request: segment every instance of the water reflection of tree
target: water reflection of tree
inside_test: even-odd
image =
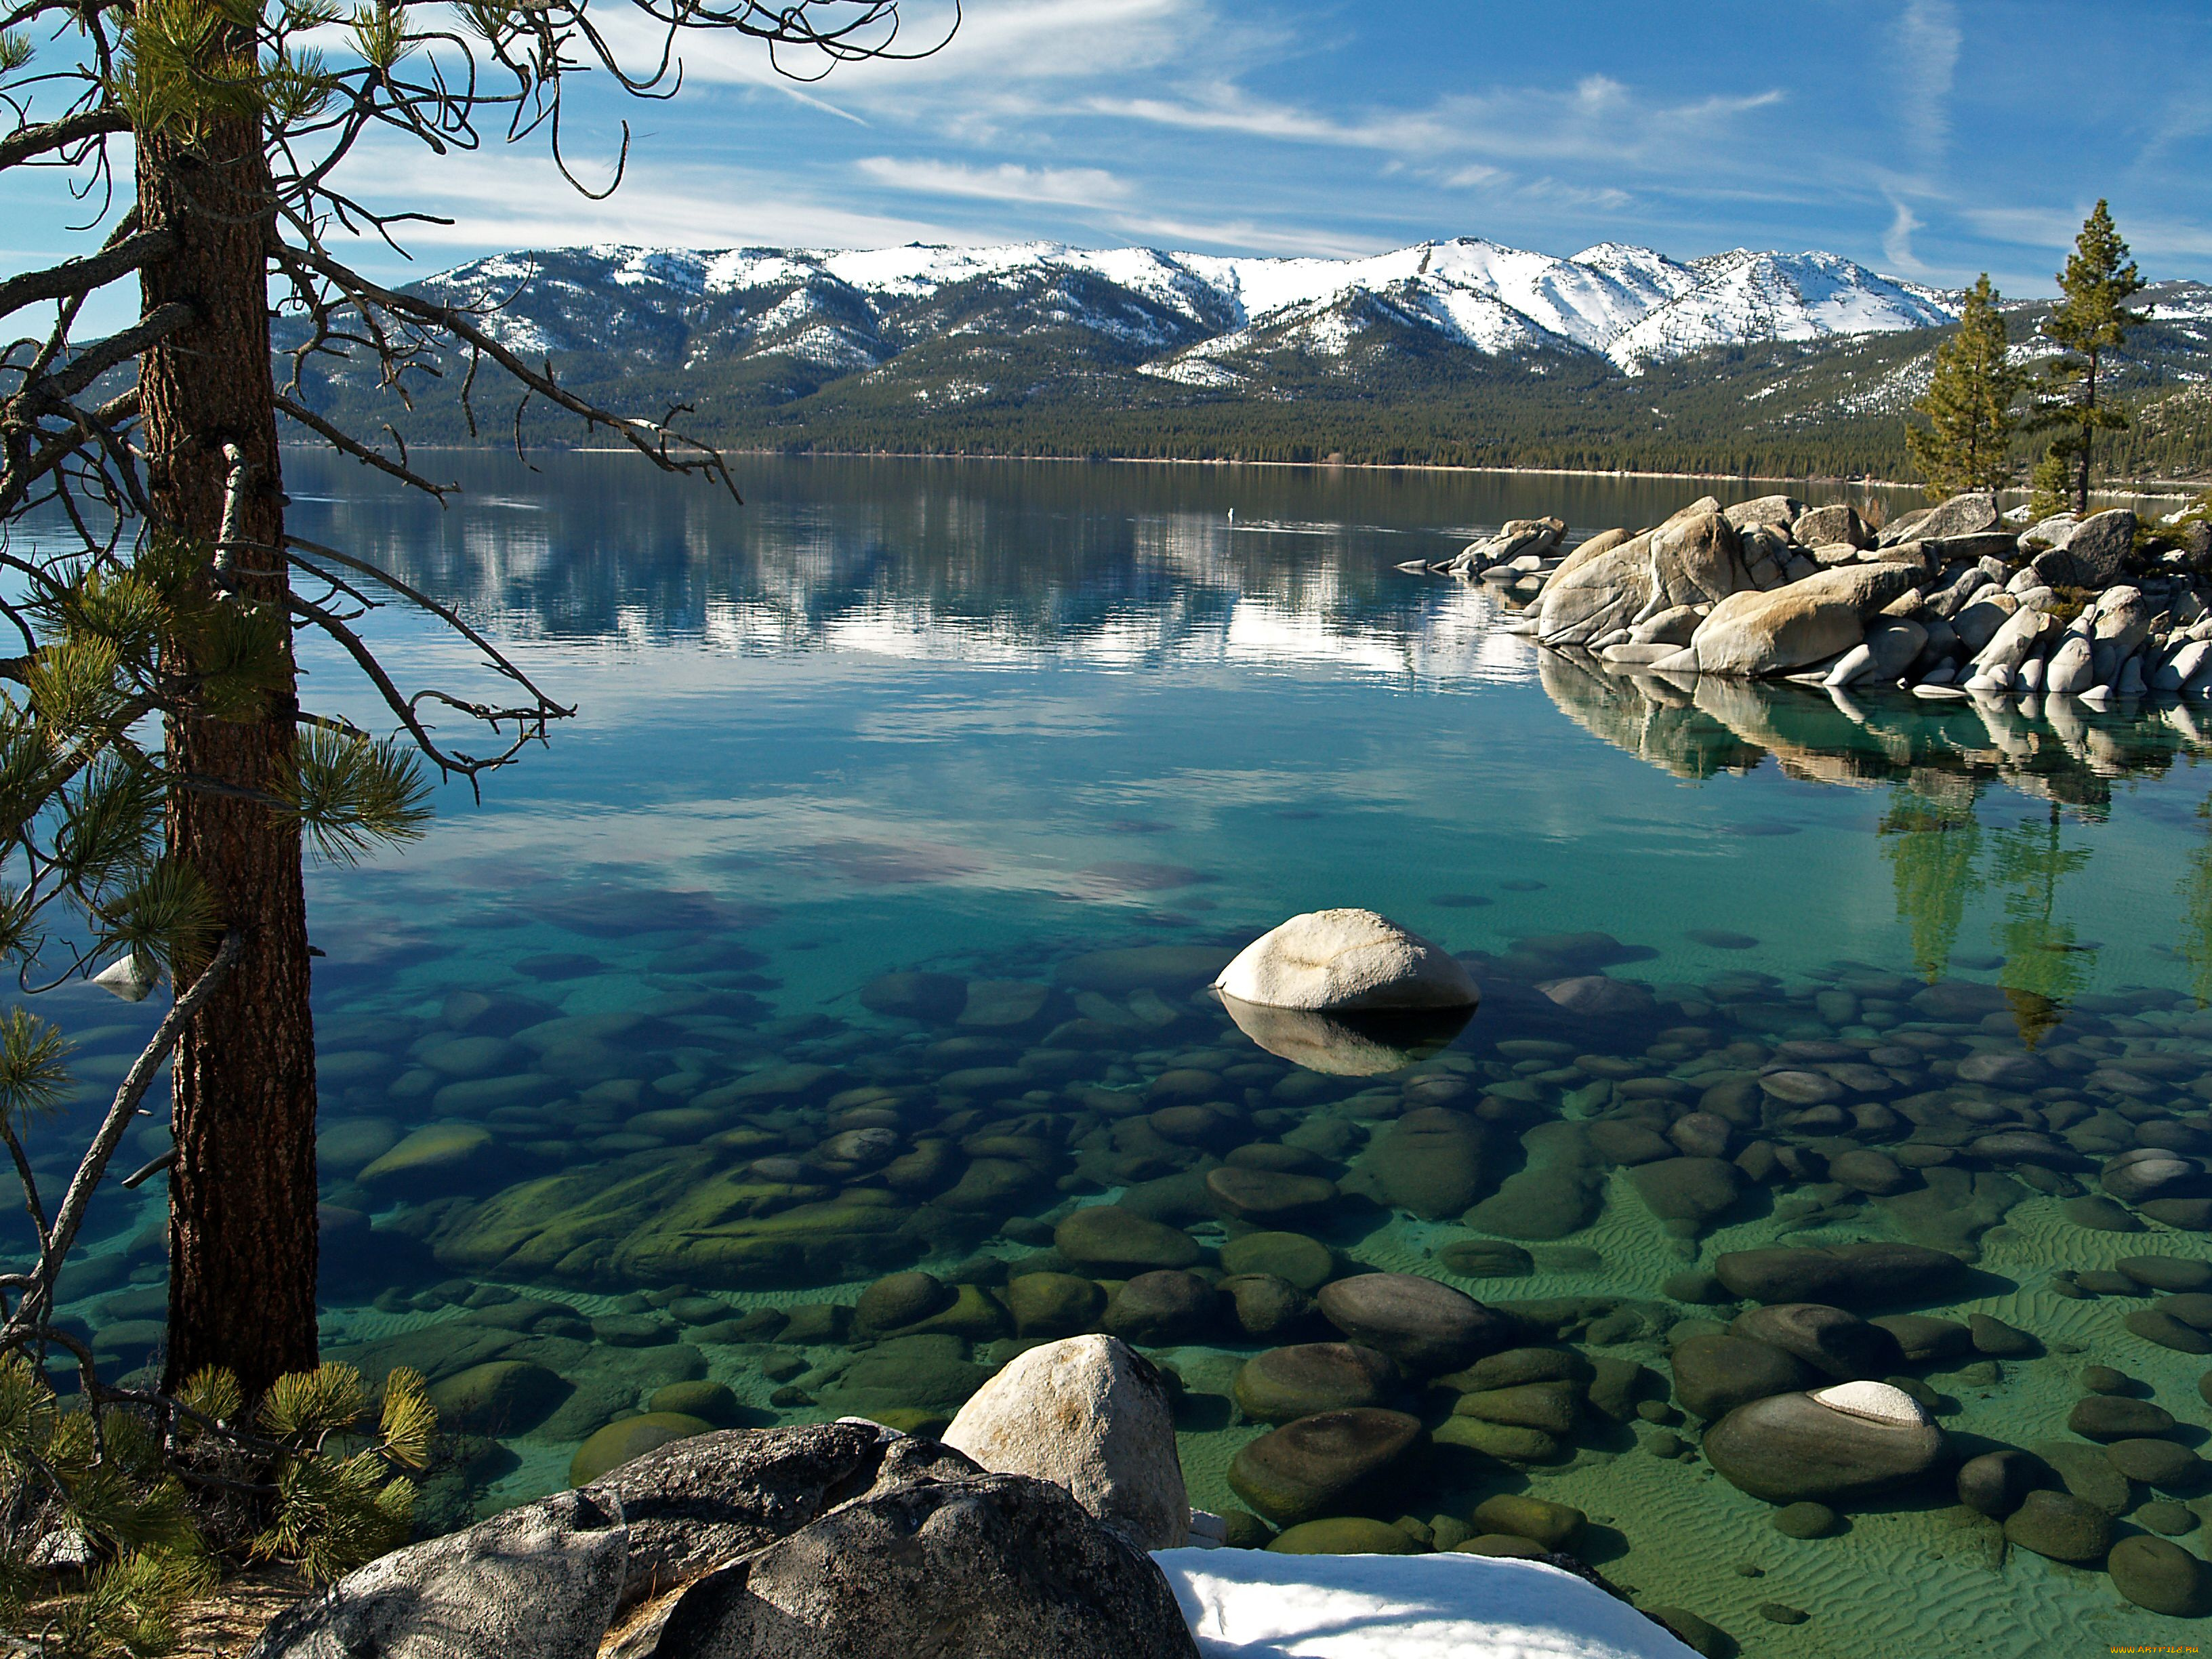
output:
[[[2087,956],[2071,924],[2057,919],[2055,902],[2061,882],[2089,862],[2089,849],[2063,845],[2060,806],[2053,801],[2045,819],[2031,818],[1994,834],[1990,878],[2003,892],[2003,916],[1996,934],[2005,959],[1999,975],[2025,1042],[2031,1047],[2061,1017],[2064,1006],[2085,988],[2088,976]]]
[[[2182,902],[2183,932],[2179,952],[2191,967],[2191,991],[2199,1007],[2212,1004],[2212,838],[2199,840],[2186,856],[2185,874],[2176,886]],[[2212,822],[2212,797],[2197,808],[2197,817]]]
[[[2087,986],[2090,954],[2057,912],[2058,889],[2092,857],[2089,849],[2064,845],[2060,803],[2050,803],[2047,814],[1984,836],[1976,816],[1981,783],[1923,775],[1899,784],[1879,828],[1883,853],[1892,867],[1899,918],[1908,926],[1915,969],[1931,984],[1942,977],[1957,943],[1970,898],[1987,888],[2002,895],[2002,914],[1994,933],[2003,959],[1997,976],[2024,1042],[2031,1048],[2062,1018],[2065,1006]],[[2200,999],[2212,1000],[2212,841],[2201,848],[2183,887],[2191,906]]]
[[[1909,926],[1913,960],[1920,975],[1931,984],[1942,977],[1962,927],[1967,898],[1982,885],[1978,868],[1981,850],[1981,831],[1976,815],[1978,784],[1959,790],[1928,790],[1900,783],[1879,827],[1883,853],[1892,866],[1899,918]]]

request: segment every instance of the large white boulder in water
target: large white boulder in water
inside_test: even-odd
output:
[[[1295,916],[1250,944],[1231,962],[1214,986],[1224,996],[1268,1007],[1340,1012],[1406,1011],[1470,1007],[1480,1002],[1480,991],[1464,967],[1445,950],[1368,909],[1340,908]]]

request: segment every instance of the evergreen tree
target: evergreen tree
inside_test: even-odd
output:
[[[0,678],[24,690],[0,714],[0,762],[35,756],[48,730],[76,744],[80,779],[48,769],[25,775],[0,809],[0,840],[95,922],[95,954],[52,957],[39,981],[90,976],[123,939],[106,906],[123,872],[163,883],[129,914],[167,920],[130,973],[144,988],[167,972],[182,1022],[147,1064],[173,1063],[167,1388],[217,1364],[234,1370],[249,1401],[317,1363],[315,1103],[303,835],[340,857],[415,817],[414,772],[369,733],[301,706],[295,630],[317,634],[362,670],[392,725],[443,775],[476,781],[571,714],[459,617],[371,562],[287,531],[280,436],[305,437],[434,495],[448,489],[414,470],[403,441],[363,437],[300,401],[312,374],[356,362],[395,408],[450,362],[469,389],[488,368],[527,402],[556,406],[665,470],[732,483],[721,453],[659,418],[622,413],[576,395],[550,362],[526,362],[486,326],[490,295],[449,304],[383,289],[346,264],[352,238],[394,235],[425,216],[404,197],[387,212],[353,195],[354,179],[404,190],[404,170],[356,153],[365,139],[419,143],[435,156],[533,139],[574,179],[562,140],[565,90],[585,73],[642,98],[676,91],[684,45],[733,35],[759,43],[794,74],[896,53],[898,0],[468,0],[456,8],[420,0],[21,1],[0,18],[0,177],[21,191],[39,168],[92,204],[82,256],[7,275],[0,311],[27,331],[0,356],[0,514],[9,580],[0,614],[22,654],[0,659]],[[402,686],[379,659],[362,622],[390,604],[423,607],[483,652],[494,690]],[[47,860],[47,822],[101,825],[114,869]],[[49,1340],[50,1267],[0,1330],[0,1346]],[[122,283],[138,288],[137,321],[94,339],[95,295]],[[16,896],[0,889],[0,957],[11,953]],[[285,349],[272,357],[271,307],[290,320]],[[161,743],[141,744],[139,722],[159,721]],[[623,126],[614,183],[632,160]]]
[[[1933,377],[1926,392],[1911,407],[1929,422],[1925,428],[1908,424],[1906,440],[1909,454],[1925,478],[1929,500],[1938,501],[1970,489],[2000,489],[2011,481],[2009,442],[2018,422],[2013,408],[2021,389],[2022,375],[2008,361],[2008,331],[1996,304],[2000,298],[1985,271],[1968,295],[1957,332],[1936,349]]]
[[[2070,433],[2060,433],[2052,439],[2045,454],[2033,468],[2031,477],[2031,519],[2038,523],[2069,510],[2073,476],[2073,459],[2079,447]]]
[[[2061,433],[2051,453],[2064,459],[2071,471],[2074,509],[2087,514],[2098,431],[2127,429],[2124,412],[2099,403],[2099,382],[2105,355],[2122,345],[2127,331],[2145,322],[2143,313],[2126,309],[2125,302],[2144,287],[2126,242],[2118,235],[2106,201],[2100,199],[2079,234],[2074,252],[2058,278],[2063,295],[2039,331],[2063,352],[2043,373],[2037,424]]]

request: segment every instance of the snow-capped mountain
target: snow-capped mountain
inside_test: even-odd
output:
[[[1153,377],[1195,386],[1237,386],[1249,355],[1293,349],[1322,358],[1350,356],[1370,327],[1407,329],[1495,358],[1551,352],[1601,356],[1628,374],[1711,347],[1877,334],[1939,325],[1956,318],[1957,295],[1878,274],[1835,254],[1732,252],[1680,264],[1645,248],[1604,243],[1565,259],[1462,238],[1364,258],[1224,258],[1134,248],[1084,250],[1051,243],[981,247],[913,246],[859,252],[745,248],[705,252],[613,246],[492,256],[428,279],[425,289],[498,305],[489,325],[512,345],[537,353],[639,351],[659,366],[773,358],[803,384],[868,369],[919,346],[972,335],[1075,337]]]

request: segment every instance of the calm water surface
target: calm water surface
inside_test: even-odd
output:
[[[2042,1357],[1914,1364],[1957,1435],[2061,1441],[2084,1363],[2118,1365],[2189,1423],[2204,1360],[2135,1338],[2119,1322],[2143,1300],[2085,1292],[2064,1276],[2142,1253],[2206,1258],[2203,1233],[2097,1231],[2076,1201],[2117,1151],[2204,1139],[2212,936],[2206,723],[2181,708],[2029,709],[1608,678],[1505,635],[1492,592],[1395,571],[1511,517],[1559,511],[1579,532],[1654,522],[1705,490],[1698,483],[1118,466],[748,461],[746,508],[611,456],[519,465],[441,456],[470,492],[442,513],[334,465],[289,462],[296,528],[383,560],[498,637],[579,715],[475,803],[454,787],[421,848],[313,880],[323,1098],[327,1352],[429,1370],[464,1440],[424,1503],[445,1523],[562,1485],[586,1437],[643,1411],[751,1423],[856,1413],[939,1422],[1020,1338],[1115,1323],[1179,1372],[1194,1501],[1231,1508],[1230,1462],[1258,1433],[1230,1398],[1237,1367],[1261,1348],[1328,1335],[1292,1306],[1097,1304],[1146,1267],[1182,1266],[1135,1230],[1117,1259],[1079,1260],[1054,1243],[1071,1208],[1103,1203],[1179,1233],[1207,1276],[1255,1261],[1422,1271],[1525,1313],[1534,1336],[1649,1371],[1540,1460],[1506,1464],[1442,1447],[1364,1503],[1381,1518],[1462,1516],[1485,1492],[1532,1489],[1592,1516],[1582,1552],[1641,1599],[1698,1610],[1755,1653],[2027,1652],[2062,1626],[2113,1644],[2191,1631],[2124,1603],[2106,1580],[2011,1548],[1936,1492],[1864,1508],[1835,1537],[1794,1540],[1681,1446],[1694,1431],[1665,1404],[1668,1348],[1715,1311],[1680,1297],[1719,1252],[1771,1243],[1914,1237],[1978,1257],[1972,1295],[1930,1312],[1990,1311],[2039,1339]],[[1290,914],[1365,905],[1473,956],[1486,1005],[1443,1054],[1386,1075],[1328,1075],[1269,1054],[1199,993],[1229,953]],[[160,1341],[160,1183],[110,1201],[74,1308],[126,1364]],[[1787,1159],[1720,1208],[1647,1172],[1635,1142],[1701,1103]],[[401,679],[491,693],[465,649],[396,617],[383,634]],[[1204,1179],[1224,1164],[1333,1182],[1302,1208],[1226,1210]],[[88,1085],[118,1075],[137,1022],[78,1001]],[[1599,973],[1627,983],[1618,1013],[1573,1015],[1536,988]],[[341,664],[309,653],[308,706],[374,722]],[[1865,1147],[1889,1153],[1895,1182],[1833,1180],[1828,1161]],[[1456,1272],[1481,1238],[1530,1253],[1483,1279]],[[1819,1078],[1811,1105],[1760,1091],[1777,1068]],[[921,1267],[948,1287],[897,1280],[852,1319],[870,1284]],[[2039,1137],[2048,1152],[1972,1146],[1997,1129]],[[1443,1110],[1440,1160],[1407,1154]],[[1406,1396],[1436,1426],[1453,1395]]]

